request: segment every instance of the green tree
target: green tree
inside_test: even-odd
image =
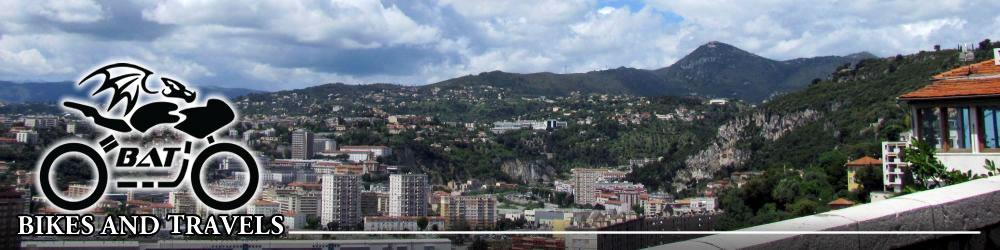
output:
[[[859,168],[855,174],[855,182],[861,185],[861,188],[858,193],[858,198],[864,201],[868,201],[869,193],[876,191],[881,191],[882,189],[883,180],[882,171],[881,167],[863,167]]]
[[[800,199],[789,205],[787,210],[792,216],[797,217],[811,215],[821,211],[822,208],[820,204],[810,199]]]
[[[791,176],[780,180],[773,188],[771,195],[773,198],[781,204],[787,204],[792,202],[796,200],[800,195],[801,182],[797,176]]]
[[[320,229],[320,220],[318,216],[310,215],[306,217],[306,228],[316,230]]]
[[[417,221],[417,225],[420,230],[423,231],[427,228],[429,222],[427,217],[420,217]]]
[[[640,216],[644,215],[644,207],[638,204],[634,204],[631,208],[636,214]]]
[[[740,194],[740,189],[731,188],[722,193],[719,200],[720,206],[723,210],[724,214],[718,221],[717,226],[719,230],[736,230],[744,227],[749,219],[754,216],[753,209],[747,206]]]
[[[904,149],[902,156],[903,160],[911,163],[910,169],[914,177],[914,185],[907,185],[907,189],[923,190],[931,187],[933,179],[942,179],[945,175],[947,168],[935,157],[936,149],[924,140],[915,140],[911,147]]]
[[[818,161],[820,167],[824,168],[828,178],[828,182],[832,185],[838,187],[846,186],[846,178],[843,173],[846,173],[846,169],[845,165],[848,160],[848,156],[838,150],[832,150],[820,154]]]

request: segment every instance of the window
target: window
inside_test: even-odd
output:
[[[969,107],[958,107],[956,108],[947,108],[948,145],[950,149],[967,150],[972,148],[970,113]]]
[[[941,131],[939,119],[939,109],[935,107],[930,108],[924,108],[918,109],[920,135],[920,139],[925,140],[929,145],[937,148],[941,148]]]
[[[991,149],[996,150],[1000,149],[1000,129],[997,128],[1000,124],[1000,107],[982,107],[980,110],[980,123],[982,128],[980,129],[983,133],[983,139],[984,149]]]

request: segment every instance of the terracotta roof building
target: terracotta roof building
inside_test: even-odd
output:
[[[934,76],[931,84],[920,89],[902,95],[898,98],[911,106],[910,115],[915,138],[926,142],[937,149],[937,157],[949,170],[970,171],[976,174],[984,174],[983,163],[987,160],[1000,161],[1000,66],[992,59],[952,69]]]
[[[852,167],[861,167],[876,166],[880,166],[882,163],[882,161],[878,159],[868,156],[864,156],[862,157],[857,159],[849,162],[845,166]]]
[[[839,198],[837,199],[832,201],[828,203],[828,206],[832,209],[839,209],[849,207],[855,205],[855,202],[843,198]]]
[[[847,181],[848,191],[854,192],[861,188],[862,186],[859,180],[857,180],[856,176],[858,169],[863,168],[873,168],[878,167],[879,169],[882,165],[882,161],[878,159],[873,158],[869,156],[864,156],[860,158],[849,162],[845,164],[847,171]]]
[[[900,96],[901,100],[909,101],[935,99],[951,99],[970,98],[993,97],[1000,97],[1000,65],[996,65],[993,60],[989,60],[953,69],[933,76],[934,82],[930,85],[924,87],[915,91]]]

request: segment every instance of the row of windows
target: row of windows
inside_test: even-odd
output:
[[[957,107],[935,108],[922,108],[917,110],[919,117],[918,125],[920,129],[921,138],[937,148],[944,148],[957,151],[968,150],[972,148],[974,143],[972,135],[976,133],[982,142],[984,150],[1000,150],[1000,112],[1000,107],[979,107],[977,112],[973,113],[969,107]],[[975,129],[972,121],[977,121],[981,128]],[[942,124],[941,119],[946,119]]]

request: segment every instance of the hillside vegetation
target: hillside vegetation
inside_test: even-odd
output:
[[[510,89],[516,94],[533,95],[565,96],[575,92],[584,94],[595,93],[647,96],[671,95],[675,96],[694,95],[706,97],[719,97],[744,100],[750,102],[760,102],[775,94],[796,90],[806,86],[814,79],[826,77],[839,65],[873,57],[867,53],[859,53],[846,56],[827,56],[779,61],[762,57],[721,42],[710,42],[699,47],[673,65],[655,70],[646,70],[623,67],[592,72],[567,74],[543,73],[520,74],[496,71],[464,76],[429,85],[434,87],[451,88],[462,86],[488,86]]]
[[[720,222],[721,229],[733,229],[826,211],[826,203],[840,197],[865,202],[870,191],[881,191],[881,171],[877,169],[858,173],[864,188],[858,192],[851,193],[846,190],[846,161],[866,155],[880,157],[880,142],[888,140],[898,140],[899,133],[910,129],[907,104],[897,101],[898,96],[929,84],[933,75],[969,63],[959,61],[956,49],[932,52],[922,52],[910,55],[864,60],[856,64],[842,66],[826,80],[818,82],[801,91],[783,95],[759,107],[756,112],[776,117],[783,117],[809,110],[815,111],[816,115],[805,123],[778,123],[791,124],[781,136],[769,138],[762,136],[762,129],[751,124],[745,129],[756,130],[758,135],[740,139],[736,151],[753,152],[745,160],[718,170],[718,178],[733,170],[766,170],[764,177],[754,179],[742,188],[729,190],[721,196],[721,203],[727,214]],[[988,43],[977,52],[977,61],[988,58],[990,49],[1000,43]]]

